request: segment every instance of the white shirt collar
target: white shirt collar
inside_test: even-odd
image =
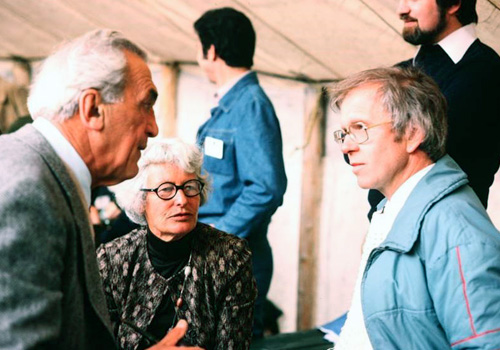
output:
[[[91,194],[91,175],[89,170],[83,160],[69,141],[64,136],[57,127],[48,120],[43,118],[38,118],[33,122],[33,126],[40,132],[53,148],[57,155],[61,158],[76,178],[82,190],[88,207],[90,206]]]
[[[240,81],[240,80],[251,72],[251,70],[249,70],[223,84],[218,90],[217,88],[216,97],[217,103],[222,99],[224,95],[228,93],[230,89]]]
[[[447,36],[437,43],[447,54],[452,60],[455,64],[459,62],[463,57],[468,49],[477,38],[476,29],[475,23],[471,23],[458,29]],[[417,52],[418,55],[418,49]]]

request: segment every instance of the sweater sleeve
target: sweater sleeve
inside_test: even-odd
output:
[[[450,236],[445,230],[457,230],[458,242],[435,258],[430,258],[427,264],[428,289],[431,294],[437,317],[448,339],[450,346],[454,349],[497,349],[500,345],[500,287],[500,245],[496,229],[489,230],[486,222],[482,223],[480,227],[471,222],[463,223],[458,222],[450,228],[442,229],[439,233],[440,237]]]
[[[65,200],[56,183],[50,180],[53,176],[41,167],[36,168],[31,159],[32,168],[19,167],[22,161],[6,157],[0,159],[0,256],[0,348],[25,349],[41,349],[50,348],[61,335],[63,292],[62,287],[67,251],[68,235],[73,234],[72,228],[73,222],[70,215],[64,208]]]

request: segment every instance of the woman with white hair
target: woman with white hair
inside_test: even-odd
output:
[[[179,319],[185,319],[189,325],[188,330],[182,341],[183,345],[197,346],[207,349],[249,349],[252,334],[253,308],[257,291],[252,273],[251,258],[246,242],[235,236],[224,233],[197,221],[198,207],[206,202],[209,186],[207,177],[201,174],[202,154],[197,147],[176,139],[155,143],[146,149],[139,163],[139,174],[128,182],[127,191],[118,191],[116,199],[131,219],[142,226],[126,235],[99,247],[97,254],[108,306],[119,344],[122,349],[143,349],[162,338]]]

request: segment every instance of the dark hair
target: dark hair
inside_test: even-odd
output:
[[[379,102],[383,104],[384,110],[392,116],[392,129],[396,136],[396,141],[400,141],[406,133],[411,132],[412,128],[419,127],[425,133],[425,137],[419,148],[427,154],[431,160],[436,161],[446,153],[445,149],[447,132],[446,101],[437,84],[428,76],[420,70],[413,67],[405,68],[391,67],[373,69],[357,73],[331,86],[328,91],[330,96],[333,109],[340,110],[344,99],[352,90],[370,84],[374,84],[378,91]]]
[[[476,0],[435,0],[441,12],[445,11],[451,6],[459,4],[460,6],[456,14],[458,21],[464,26],[471,23],[478,23],[478,16],[476,10]]]
[[[255,50],[256,34],[250,21],[243,13],[228,7],[206,11],[193,25],[198,35],[202,45],[204,57],[212,44],[214,45],[216,53],[229,66],[251,68],[253,64],[253,57]]]

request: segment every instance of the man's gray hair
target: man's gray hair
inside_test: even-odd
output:
[[[201,181],[204,185],[203,189],[200,195],[200,205],[202,205],[207,201],[209,192],[211,191],[211,184],[206,173],[202,174],[203,155],[200,149],[196,145],[187,143],[179,139],[166,139],[152,143],[145,151],[138,163],[139,169],[137,176],[115,187],[116,197],[119,205],[126,211],[127,215],[132,221],[141,225],[146,225],[145,210],[146,198],[147,192],[141,191],[145,187],[150,170],[153,166],[168,164],[177,166],[187,173],[195,174],[196,178]]]
[[[396,135],[396,141],[400,140],[407,132],[411,132],[417,127],[422,129],[425,134],[425,138],[419,148],[427,154],[431,160],[436,161],[446,153],[447,120],[446,113],[446,100],[436,83],[423,72],[415,68],[390,67],[373,69],[357,73],[333,85],[329,89],[333,110],[339,110],[347,94],[357,88],[369,84],[375,84],[378,88],[378,97],[386,112],[390,114],[392,119],[392,129]]]
[[[35,77],[28,99],[28,108],[33,119],[41,117],[51,120],[62,121],[71,118],[79,108],[79,94],[86,89],[93,88],[100,92],[103,103],[114,103],[120,101],[123,96],[127,76],[127,63],[124,50],[130,51],[144,60],[148,59],[146,53],[138,46],[127,39],[119,32],[107,29],[101,29],[92,31],[64,44],[59,48],[43,62],[38,73]]]

